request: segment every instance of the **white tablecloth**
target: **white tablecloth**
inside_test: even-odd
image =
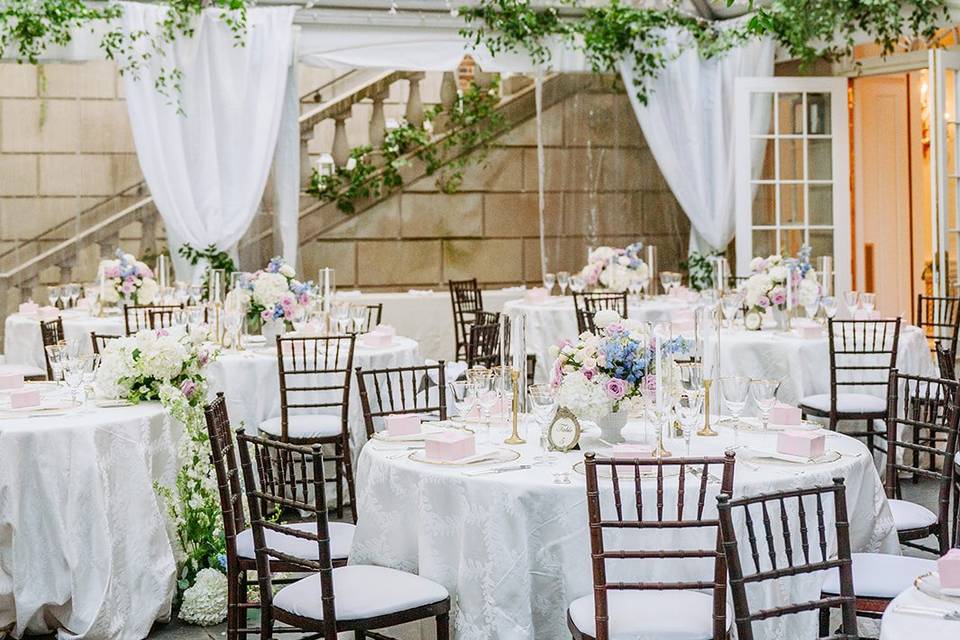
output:
[[[223,392],[227,401],[228,413],[235,428],[243,425],[248,433],[256,433],[259,424],[268,419],[280,416],[279,374],[276,347],[260,347],[241,352],[225,351],[206,370],[211,393]],[[397,335],[391,346],[379,348],[366,347],[358,341],[355,348],[353,366],[368,369],[378,369],[422,364],[419,345],[415,340]],[[356,380],[353,376],[348,421],[355,452],[367,440]],[[301,396],[296,402],[304,401]]]
[[[537,381],[546,382],[552,361],[549,356],[549,349],[564,339],[575,339],[578,334],[576,314],[572,296],[554,296],[544,303],[529,303],[522,299],[508,302],[503,305],[503,312],[513,320],[521,314],[526,315],[526,352],[537,355]],[[673,298],[660,296],[638,302],[631,296],[628,317],[636,320],[652,322],[669,321],[671,311],[689,307],[689,303]]]
[[[555,464],[501,474],[468,477],[463,470],[419,463],[375,440],[363,448],[357,470],[359,521],[350,562],[371,563],[414,572],[443,584],[451,592],[453,637],[462,640],[558,639],[567,637],[566,608],[570,601],[590,593],[592,585],[584,476],[570,468],[583,457],[579,451],[565,454]],[[850,438],[836,434],[829,437],[830,447],[849,453],[834,463],[793,468],[737,464],[734,491],[738,497],[779,489],[829,484],[834,476],[845,477],[854,550],[898,553],[899,547],[881,482],[864,445]],[[639,560],[621,564],[625,577],[672,580],[713,574],[710,565],[701,560],[677,562]],[[761,597],[772,603],[815,598],[819,593],[821,578],[811,575],[765,587]],[[815,615],[772,622],[782,634],[770,638],[812,638],[816,627]],[[719,454],[733,443],[733,434],[724,428],[718,438],[694,438],[692,455]],[[639,544],[650,549],[677,547],[676,531],[645,530]],[[685,531],[682,545],[688,548],[711,548],[715,539],[708,534]],[[540,451],[532,428],[515,464],[531,463]],[[773,448],[773,435],[740,433],[739,443]],[[656,503],[654,479],[644,482],[647,508]],[[709,487],[706,513],[715,513],[716,483]],[[676,484],[668,482],[665,504],[676,505]],[[404,637],[421,638],[421,629],[413,624],[401,630]],[[554,484],[554,472],[569,471],[570,485]],[[679,456],[684,450],[682,440],[669,440],[666,446]],[[688,510],[696,500],[689,477],[687,485]],[[610,481],[602,481],[606,499],[612,504]],[[506,430],[494,431],[493,441],[502,442]],[[633,495],[628,481],[624,496]],[[425,624],[422,637],[432,637]],[[612,549],[613,534],[605,534]]]
[[[896,612],[897,606],[911,606],[936,609],[946,612],[959,610],[957,606],[922,593],[912,586],[896,597],[885,610],[881,622],[880,640],[946,640],[960,637],[960,621],[949,621],[921,615]]]
[[[340,291],[337,296],[343,301],[360,304],[383,304],[383,322],[394,326],[399,334],[415,339],[419,344],[424,357],[439,360],[453,361],[455,355],[454,332],[452,305],[448,289],[444,288],[414,293],[402,292],[373,292],[357,294],[349,291]],[[500,312],[506,302],[523,296],[523,289],[490,289],[482,292],[485,311]]]
[[[828,339],[825,332],[818,338],[801,338],[793,334],[777,330],[747,331],[740,329],[723,329],[720,334],[720,364],[722,376],[742,376],[783,380],[777,396],[781,402],[795,404],[804,396],[830,393],[830,360]],[[898,346],[897,368],[905,374],[939,377],[924,334],[915,325],[902,328]],[[715,360],[716,351],[714,337],[708,337],[705,341],[704,365],[710,367]],[[864,390],[884,395],[878,388]]]
[[[156,402],[138,406],[73,412],[57,417],[0,419],[0,635],[7,629],[19,638],[24,632],[48,633],[59,627],[61,638],[79,637],[138,640],[147,636],[155,620],[168,618],[175,589],[176,569],[164,508],[155,495],[154,482],[172,486],[175,476],[177,443],[182,432],[181,424],[171,420]]]
[[[5,320],[4,347],[5,363],[29,365],[46,369],[39,319],[33,315],[11,314]],[[113,315],[102,317],[93,317],[87,311],[69,310],[62,313],[65,337],[69,341],[78,338],[84,353],[92,353],[91,332],[110,335],[124,335],[124,321],[122,315]]]

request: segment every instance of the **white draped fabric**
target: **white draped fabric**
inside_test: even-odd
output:
[[[773,72],[775,46],[771,40],[760,40],[733,49],[717,59],[702,59],[696,49],[688,49],[671,61],[658,77],[648,82],[651,98],[645,107],[636,98],[637,79],[629,59],[621,63],[621,74],[629,97],[648,145],[664,177],[692,224],[691,249],[723,250],[735,232],[734,144],[733,129],[734,81],[737,77],[770,76]],[[673,33],[668,36],[673,47],[679,46],[683,34]],[[771,114],[758,111],[754,116],[768,120]],[[763,154],[763,146],[758,144],[755,153]]]
[[[299,95],[296,70],[292,65],[288,72],[286,87],[274,158],[273,175],[274,200],[273,205],[276,224],[275,231],[279,233],[282,255],[289,264],[298,266],[297,271],[301,272],[297,261],[299,242],[298,232],[300,197],[300,159]]]
[[[231,250],[245,232],[257,211],[274,155],[293,48],[292,23],[295,7],[248,8],[248,26],[244,46],[235,46],[234,34],[220,18],[219,10],[205,10],[198,21],[194,39],[181,39],[167,49],[165,56],[151,58],[140,71],[138,78],[125,74],[124,87],[134,141],[142,171],[171,237],[199,248],[214,244],[222,250]],[[141,30],[155,32],[167,8],[159,6],[124,2],[123,28],[130,32]],[[179,101],[184,113],[177,112],[177,96],[167,97],[156,90],[154,83],[163,68],[177,68],[182,74]]]

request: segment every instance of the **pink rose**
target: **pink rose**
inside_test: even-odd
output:
[[[105,274],[104,272],[105,277],[110,278],[116,278],[120,277],[120,270],[118,266],[112,266],[105,269]]]
[[[129,278],[124,280],[121,288],[123,293],[128,294],[132,293],[137,289],[133,280]]]
[[[197,387],[196,383],[189,379],[185,379],[181,384],[180,389],[184,396],[189,400],[195,392]]]
[[[765,296],[761,296],[757,301],[757,305],[762,308],[767,308],[770,304],[770,300]]]
[[[261,312],[261,317],[262,321],[268,321],[272,319],[273,317],[273,312],[270,310],[266,310],[265,308],[265,310]]]
[[[623,398],[627,390],[627,384],[624,380],[616,378],[612,378],[605,384],[605,392],[608,397],[613,400],[619,400]]]
[[[157,337],[161,337],[168,336],[169,332],[165,329],[160,329],[156,330],[156,335]]]
[[[553,371],[551,377],[551,385],[555,387],[559,386],[563,378],[562,363],[560,359],[557,359],[554,363]]]
[[[776,287],[771,291],[769,295],[771,302],[775,305],[783,305],[786,301],[786,292],[784,288],[780,287]]]
[[[655,392],[657,387],[657,379],[655,375],[650,374],[643,377],[643,387],[645,391],[651,392]]]
[[[581,372],[587,380],[591,380],[595,377],[597,373],[596,369],[592,368],[585,368],[581,370]]]
[[[612,334],[621,333],[625,330],[621,323],[613,323],[608,325],[606,329],[607,334]]]

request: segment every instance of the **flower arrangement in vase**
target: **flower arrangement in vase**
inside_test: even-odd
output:
[[[594,249],[589,253],[587,265],[581,270],[580,275],[588,286],[597,286],[618,292],[626,291],[633,285],[644,285],[649,279],[649,268],[640,256],[643,246],[643,242],[638,242],[621,249],[605,246]]]
[[[160,292],[152,270],[143,262],[136,259],[133,255],[118,249],[115,259],[102,261],[99,268],[99,274],[101,286],[100,299],[103,304],[115,305],[122,301],[128,304],[152,304],[156,299]]]
[[[227,299],[237,297],[241,305],[247,309],[247,317],[251,322],[267,323],[278,321],[290,324],[296,316],[310,304],[313,286],[312,282],[302,282],[296,279],[296,270],[280,257],[273,257],[265,269],[258,270],[242,281],[238,289],[230,293]]]
[[[759,330],[762,325],[762,316],[769,309],[781,315],[789,306],[808,303],[819,295],[819,287],[816,273],[810,262],[810,248],[804,245],[796,258],[787,258],[778,254],[771,255],[766,258],[754,257],[750,264],[751,274],[742,287],[747,311],[745,319],[745,327],[750,330]]]
[[[583,332],[576,341],[564,341],[550,350],[555,358],[551,383],[557,391],[558,404],[567,408],[582,420],[591,420],[599,423],[609,416],[618,416],[611,428],[616,428],[616,433],[605,433],[605,439],[616,438],[625,423],[630,403],[640,399],[645,392],[655,390],[657,382],[655,343],[644,326],[639,323],[621,319],[614,310],[601,310],[593,317],[598,333]],[[678,336],[664,343],[662,353],[668,360],[689,353],[693,342]]]

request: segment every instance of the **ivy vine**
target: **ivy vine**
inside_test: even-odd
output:
[[[436,175],[436,185],[445,193],[453,193],[461,187],[465,171],[470,165],[484,163],[489,153],[490,143],[507,128],[505,119],[496,109],[499,102],[499,85],[495,81],[488,89],[473,84],[457,98],[449,112],[445,136],[435,139],[433,131],[435,123],[444,111],[440,104],[427,111],[422,128],[405,121],[387,132],[379,150],[366,144],[352,149],[347,163],[328,174],[320,174],[315,167],[307,191],[324,202],[335,202],[338,209],[346,213],[355,213],[357,200],[377,198],[395,191],[403,186],[402,168],[410,164],[411,156],[424,163],[424,170],[427,175]]]

